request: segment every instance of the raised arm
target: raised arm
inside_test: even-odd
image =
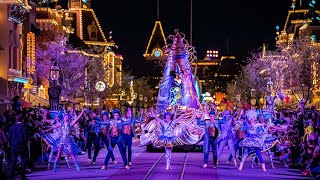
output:
[[[197,121],[197,125],[201,126],[205,126],[206,125],[205,121],[204,121],[200,118],[198,118]]]
[[[260,123],[256,123],[251,126],[256,127],[264,126],[265,124]]]
[[[151,112],[151,116],[155,118],[155,119],[161,123],[165,122],[164,121],[158,117],[157,116],[154,109],[151,109],[150,112]]]
[[[61,127],[61,123],[57,123],[57,125],[53,126],[50,128],[44,131],[44,133],[47,133],[52,131],[60,127]]]
[[[110,121],[105,122],[103,121],[95,120],[95,123],[99,125],[110,125]]]
[[[84,112],[84,108],[83,108],[80,114],[71,122],[71,126],[72,126],[80,119]]]

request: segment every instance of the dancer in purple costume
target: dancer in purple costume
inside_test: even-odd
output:
[[[50,130],[54,130],[59,128],[60,137],[55,141],[55,146],[56,146],[58,150],[56,158],[54,163],[54,167],[53,169],[55,173],[57,165],[57,164],[59,160],[62,153],[63,152],[67,155],[68,155],[73,159],[75,166],[78,171],[80,171],[80,169],[77,161],[75,155],[79,154],[76,152],[78,149],[78,148],[71,136],[71,128],[80,118],[84,112],[84,108],[79,115],[73,120],[70,122],[71,119],[68,114],[65,114],[63,117],[63,122],[59,123],[55,126],[50,129]]]

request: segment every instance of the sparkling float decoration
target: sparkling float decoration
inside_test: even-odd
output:
[[[196,114],[203,114],[203,107],[200,108],[198,89],[193,73],[191,63],[196,58],[194,49],[185,39],[185,35],[177,30],[175,30],[175,35],[170,35],[167,39],[172,41],[172,44],[167,44],[163,49],[164,54],[168,54],[167,60],[166,60],[163,72],[163,77],[159,85],[159,90],[157,100],[156,110],[157,114],[161,116],[164,113],[170,111],[173,115],[173,119],[185,112],[186,109],[192,109],[192,115],[185,117],[175,124],[174,131],[175,136],[179,137],[185,145],[192,145],[198,143],[201,139],[204,133],[204,128],[199,127],[197,124]],[[142,145],[153,144],[154,140],[161,134],[160,125],[151,115],[153,113],[145,112],[144,121],[142,124],[142,134],[140,137],[140,142]]]
[[[163,77],[160,83],[160,87],[157,100],[157,112],[162,113],[169,108],[177,105],[182,108],[198,108],[198,96],[197,89],[195,85],[194,75],[193,77],[191,62],[197,57],[194,55],[195,51],[194,48],[188,44],[188,43],[185,39],[185,35],[177,30],[175,30],[176,35],[169,35],[168,40],[173,42],[172,44],[168,44],[163,48],[163,52],[168,55],[166,63],[164,69],[163,73]]]

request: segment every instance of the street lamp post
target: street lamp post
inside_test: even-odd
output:
[[[95,87],[98,92],[99,90],[99,114],[101,118],[102,116],[102,92],[105,90],[106,86],[104,82],[103,81],[99,81],[97,82]]]
[[[50,109],[53,111],[57,111],[59,106],[59,101],[61,92],[61,88],[57,83],[56,85],[56,81],[58,81],[60,76],[60,70],[58,66],[56,61],[54,61],[54,63],[52,67],[50,69],[50,78],[53,85],[51,84],[50,88],[48,90],[50,106]]]

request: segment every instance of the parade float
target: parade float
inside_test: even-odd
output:
[[[163,114],[168,113],[172,114],[172,118],[176,119],[187,111],[192,111],[192,113],[188,113],[188,115],[181,119],[175,124],[174,131],[175,136],[179,137],[182,141],[181,145],[186,146],[193,146],[200,142],[204,133],[204,129],[199,127],[197,124],[197,115],[201,114],[204,109],[199,100],[199,88],[194,76],[191,64],[196,57],[194,48],[189,44],[185,38],[185,35],[177,30],[175,30],[175,35],[170,35],[167,39],[173,43],[166,45],[163,49],[164,53],[168,54],[163,71],[163,76],[160,82],[157,100],[156,109],[150,109],[145,113],[144,120],[141,127],[142,129],[142,133],[140,137],[140,143],[143,145],[152,145],[154,140],[162,133],[159,123],[151,115],[150,111],[155,111],[158,118],[163,118]]]

